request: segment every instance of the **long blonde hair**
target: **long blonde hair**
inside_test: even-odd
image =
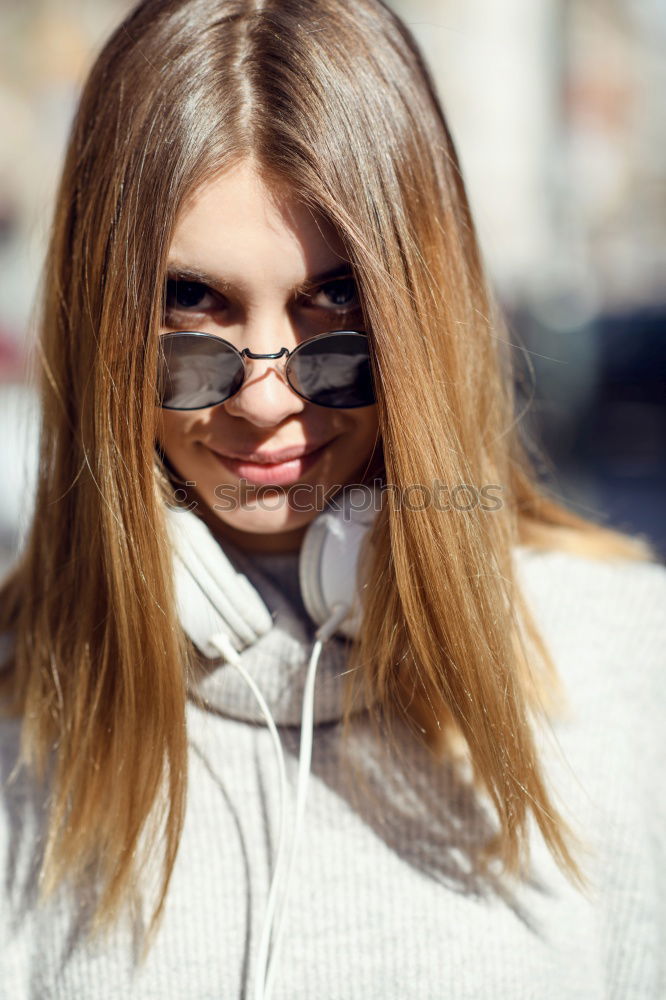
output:
[[[457,155],[427,70],[408,30],[380,0],[148,0],[139,4],[103,47],[85,85],[66,153],[42,285],[39,350],[42,426],[36,513],[20,559],[0,592],[0,629],[14,636],[14,654],[1,679],[7,712],[23,716],[21,760],[53,785],[41,891],[94,874],[102,888],[93,927],[110,927],[144,862],[163,843],[160,884],[149,932],[156,932],[182,831],[187,787],[186,679],[193,652],[177,620],[163,511],[164,476],[155,452],[157,347],[168,251],[177,218],[197,187],[249,156],[268,179],[287,186],[340,232],[358,280],[370,334],[386,483],[403,490],[408,484],[493,485],[502,491],[498,509],[451,510],[389,502],[378,517],[362,635],[351,653],[364,694],[384,719],[402,719],[440,759],[453,750],[456,735],[467,747],[475,778],[496,806],[500,832],[487,851],[517,873],[530,811],[559,865],[582,887],[586,881],[570,849],[571,832],[551,802],[538,761],[528,714],[555,703],[556,672],[514,578],[512,551],[516,545],[564,548],[600,558],[655,558],[645,541],[625,537],[568,511],[537,484],[516,417],[509,339],[484,276]],[[345,727],[358,694],[350,684]]]

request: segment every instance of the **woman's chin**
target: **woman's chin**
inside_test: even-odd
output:
[[[209,527],[220,541],[228,540],[239,547],[249,550],[257,550],[290,551],[298,548],[309,525],[320,512],[315,509],[308,511],[298,511],[287,509],[287,498],[276,490],[270,494],[266,491],[262,491],[262,497],[255,502],[248,500],[245,508],[234,511],[233,516],[214,509],[210,512],[214,517],[208,517]],[[271,506],[275,509],[265,509]]]

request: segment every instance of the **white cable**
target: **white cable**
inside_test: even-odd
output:
[[[314,686],[317,666],[323,646],[350,612],[350,606],[335,602],[331,618],[315,632],[316,640],[310,658],[303,697],[297,797],[294,830],[284,889],[276,915],[275,904],[282,871],[286,838],[286,804],[288,789],[283,748],[269,709],[258,687],[243,666],[239,655],[226,635],[221,633],[210,638],[209,642],[216,647],[229,662],[238,669],[255,694],[270,730],[277,756],[280,775],[280,831],[275,865],[258,953],[255,983],[255,1000],[270,1000],[281,937],[294,860],[302,828],[311,762],[314,719]],[[275,922],[269,957],[269,944],[274,916]]]
[[[283,749],[273,718],[262,694],[254,681],[243,666],[239,655],[226,635],[222,633],[210,637],[209,642],[216,647],[230,664],[237,668],[252,690],[262,710],[273,741],[279,769],[280,801],[280,828],[276,862],[271,883],[260,943],[258,949],[255,985],[255,1000],[263,1000],[270,934],[274,911],[280,871],[280,859],[283,855],[286,841],[286,804],[288,789]]]
[[[274,935],[275,939],[271,952],[263,1000],[270,1000],[282,931],[284,924],[283,920],[291,879],[295,856],[299,841],[303,823],[308,781],[310,773],[313,736],[313,720],[314,688],[316,671],[320,655],[324,644],[334,633],[338,626],[349,614],[350,607],[341,603],[334,603],[331,618],[315,632],[316,641],[310,659],[303,698],[297,798],[294,831],[284,889],[276,920]]]

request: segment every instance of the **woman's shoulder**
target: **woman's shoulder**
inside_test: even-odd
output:
[[[39,874],[45,841],[45,820],[48,803],[47,793],[31,776],[21,758],[22,718],[0,715],[0,877],[3,887],[0,897],[0,980],[12,996],[21,997],[31,995],[30,984],[34,970],[40,930],[36,906],[39,884]]]
[[[661,562],[621,558],[596,558],[566,550],[552,550],[536,549],[526,546],[515,546],[514,558],[519,580],[535,598],[552,605],[578,609],[577,618],[593,613],[595,618],[614,616],[618,622],[649,618],[666,629],[666,566]]]
[[[541,634],[545,640],[562,676],[582,698],[585,691],[595,700],[623,702],[628,710],[645,711],[648,716],[661,708],[666,711],[666,686],[663,681],[666,664],[666,566],[659,562],[625,559],[602,559],[579,555],[569,551],[541,550],[518,547],[515,551],[517,578]]]

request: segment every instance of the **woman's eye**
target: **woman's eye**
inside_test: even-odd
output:
[[[168,279],[166,284],[165,301],[165,309],[167,313],[182,311],[189,309],[198,309],[203,310],[211,307],[216,297],[205,284],[193,281]]]
[[[309,303],[322,308],[343,311],[355,310],[360,308],[360,302],[354,277],[345,277],[340,279],[336,279],[326,283],[309,296]]]

